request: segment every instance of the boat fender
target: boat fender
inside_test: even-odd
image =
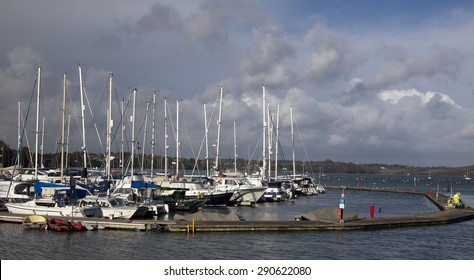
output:
[[[86,205],[86,202],[83,200],[81,200],[78,204],[79,207],[82,207]]]
[[[202,193],[198,193],[197,196],[198,199],[203,199],[204,195]]]

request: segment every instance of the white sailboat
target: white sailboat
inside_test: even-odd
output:
[[[168,212],[168,211],[162,201],[153,199],[153,193],[158,188],[154,183],[146,183],[142,174],[135,174],[134,165],[134,154],[136,142],[135,133],[136,100],[137,89],[134,89],[132,95],[132,115],[130,119],[132,123],[131,140],[132,145],[131,152],[131,167],[130,176],[124,176],[122,180],[118,181],[115,189],[110,196],[113,197],[117,197],[125,199],[136,204],[135,208],[144,206],[148,208],[148,212],[157,215],[163,212]]]
[[[467,169],[466,174],[464,177],[465,180],[471,180],[471,177],[469,177],[469,169]]]
[[[42,182],[38,181],[38,133],[36,134],[35,178],[34,183],[35,197],[33,200],[22,203],[6,203],[5,205],[9,212],[14,214],[45,215],[75,217],[102,217],[102,213],[100,207],[95,205],[87,205],[89,206],[77,205],[74,200],[84,197],[86,190],[79,188],[77,190],[73,179],[69,185],[58,184]],[[63,101],[62,114],[61,169],[61,182],[63,182],[64,146],[64,121],[66,93],[66,74],[64,74],[64,82]],[[38,132],[39,123],[38,121],[39,113],[41,67],[38,70],[37,108],[36,132]],[[39,195],[46,197],[48,192],[52,194],[51,198],[37,199],[36,196]]]

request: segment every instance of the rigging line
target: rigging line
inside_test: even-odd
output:
[[[192,173],[190,174],[194,175],[194,173],[198,167],[198,163],[201,152],[204,145],[205,140],[205,136],[204,136],[201,142],[200,147],[198,152],[198,156],[195,159],[195,163],[193,167]],[[207,131],[207,126],[206,129]]]
[[[133,139],[138,139],[139,134],[140,136],[141,131],[144,127],[144,125],[146,118],[146,113],[145,113],[140,126],[137,133],[136,134],[137,137],[133,137],[135,138]],[[145,147],[144,143],[142,143],[142,148],[138,147],[139,146],[139,142],[136,140],[137,144],[136,146],[135,144],[137,155],[138,158],[138,150],[146,148]],[[143,169],[143,167],[140,160],[138,160],[139,166],[142,171]]]
[[[90,112],[92,119],[97,135],[101,150],[103,151],[104,149],[100,135],[95,118],[91,108],[87,93],[85,87],[84,90],[84,95]],[[87,146],[86,149],[87,151]]]
[[[186,120],[183,112],[181,110],[181,114],[183,118],[183,121],[187,136],[188,136],[188,139],[192,154],[195,159],[196,162],[197,160],[197,158],[195,154],[194,149],[192,145],[191,139],[189,134],[189,130],[188,129]]]
[[[125,120],[125,112],[127,112],[128,107],[130,104],[132,98],[132,94],[131,92],[128,96],[128,101],[125,108],[124,109],[123,115],[121,118],[121,122],[123,117],[124,123],[124,144],[126,144],[127,150],[130,154],[131,149],[129,145],[129,141],[127,136],[125,126],[127,122]],[[122,160],[123,160],[122,165],[124,166],[123,170],[124,174],[122,174],[122,180],[125,176],[125,173],[126,175],[129,171],[130,166],[131,168],[131,161],[132,159],[130,155],[127,161],[124,157]],[[122,125],[120,122],[120,128]],[[121,112],[121,108],[119,111]],[[131,125],[129,121],[129,125]],[[118,126],[117,129],[118,131]]]
[[[246,169],[249,170],[250,170],[250,168],[251,162],[253,157],[256,152],[257,148],[259,147],[262,140],[263,135],[260,135],[260,137],[251,155],[248,160]],[[260,161],[262,158],[262,156],[260,156],[257,161]]]
[[[173,122],[173,119],[171,115],[171,111],[169,107],[169,103],[167,102],[166,104],[168,116],[169,116],[169,120],[171,125],[172,130],[175,142],[176,142],[177,137]],[[175,167],[176,169],[176,166]]]
[[[26,141],[28,150],[29,161],[29,165],[27,165],[31,168],[32,167],[33,159],[32,151],[30,147],[29,141],[28,134],[25,134]],[[20,112],[21,116],[21,122],[26,129],[26,120],[23,116],[23,112]]]
[[[35,89],[38,82],[38,74],[36,74],[36,76],[31,95],[30,100],[24,122],[23,128],[21,129],[21,133],[20,140],[18,144],[17,151],[10,181],[7,192],[6,198],[8,199],[12,184],[15,176],[16,168],[19,162],[19,158],[21,154],[21,149],[23,138],[25,134],[26,126],[26,122],[27,122],[31,106],[33,100],[35,95]]]
[[[57,144],[55,154],[58,154],[60,149],[63,144],[62,142],[61,144],[62,139],[61,141],[62,135],[61,137],[62,131],[61,133],[62,128],[62,124],[60,123],[59,122],[58,134],[56,138],[56,142]],[[69,98],[69,100],[68,107],[70,103],[71,105],[71,98],[69,85],[67,83],[66,90],[66,94]],[[62,104],[60,110],[61,111],[63,111]],[[68,111],[67,108],[64,108],[65,112]],[[42,142],[42,147],[44,150],[44,145]],[[43,134],[46,132],[44,131],[40,132]],[[58,160],[58,162],[54,164],[60,164]],[[62,91],[62,89],[58,90],[61,91]],[[58,167],[61,168],[61,166]],[[64,145],[66,144],[65,142]],[[44,116],[43,117],[44,119]]]
[[[279,156],[282,156],[282,160],[286,160],[286,159],[284,155],[283,147],[282,147],[280,139],[275,139],[275,144],[278,145],[279,149]],[[274,119],[271,115],[270,118],[269,122],[273,123],[272,124],[272,131],[276,136],[276,126],[274,122]]]
[[[89,110],[97,135],[98,139],[101,149],[103,149],[103,145],[100,137],[96,121],[95,122],[95,118],[92,112],[92,108],[91,108],[86,90],[85,86],[84,88],[83,86],[83,93],[87,103]],[[85,147],[82,147],[85,149],[87,157],[87,160],[90,166],[92,167],[92,163],[91,159],[89,155],[89,150],[86,144]],[[81,133],[81,138],[83,133],[84,133],[81,128],[78,130],[82,132]]]
[[[123,111],[125,112],[121,112],[120,101],[117,92],[115,91],[116,100],[117,102],[118,112],[120,112],[120,120],[113,135],[112,142],[115,143],[116,147],[116,148],[119,152],[121,149],[119,146],[118,140],[116,138],[120,129],[122,129],[122,120],[125,120],[125,115],[128,109],[129,105],[131,101],[129,98],[128,101],[125,106],[124,110]],[[127,143],[127,150],[130,151],[130,148],[128,144],[128,140],[123,143]],[[125,139],[127,139],[127,136],[126,131],[125,129],[124,134]],[[122,100],[125,101],[125,99]]]
[[[204,145],[206,134],[206,129],[208,133],[209,131],[209,127],[212,120],[212,118],[216,109],[217,105],[219,101],[219,94],[217,94],[215,103],[214,104],[213,109],[211,112],[211,114],[206,124],[205,123],[206,127],[204,133],[204,135],[201,142],[200,148],[198,153],[198,157],[195,158],[195,164],[193,167],[192,173],[193,175],[197,167],[198,169],[198,160],[202,151],[202,149]],[[207,115],[207,112],[206,113]]]
[[[301,142],[306,156],[307,161],[310,162],[306,148],[302,138],[301,132],[297,123],[295,119],[294,122],[298,131],[298,133],[300,137]],[[310,166],[311,174],[314,174],[314,172],[312,168],[312,167],[311,163]]]

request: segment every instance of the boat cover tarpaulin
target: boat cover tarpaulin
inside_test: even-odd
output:
[[[338,208],[336,207],[329,207],[327,208],[321,208],[311,211],[308,212],[304,214],[300,217],[297,217],[303,220],[317,221],[324,220],[339,220],[338,213]],[[352,212],[345,210],[344,209],[343,215],[343,219],[346,220],[357,219],[358,215],[358,213]]]
[[[85,197],[87,194],[87,190],[81,187],[75,187],[72,191],[69,185],[58,184],[56,183],[43,182],[36,180],[34,182],[34,191],[36,195],[42,194],[44,195],[43,191],[44,192],[52,192],[55,196],[57,191],[61,191],[63,195],[66,194],[69,198],[73,192],[73,198],[77,199],[81,199]]]
[[[157,186],[151,183],[147,183],[142,181],[132,181],[131,184],[131,188],[140,189],[140,188],[155,189],[157,188]]]
[[[196,221],[239,221],[243,220],[239,217],[239,215],[233,211],[227,209],[223,209],[222,211],[203,210],[195,213],[185,215],[175,214],[174,216],[174,220],[180,221],[178,220],[190,221],[194,219]]]

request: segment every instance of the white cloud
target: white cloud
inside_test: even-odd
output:
[[[436,97],[439,96],[441,102],[444,102],[452,106],[461,107],[455,103],[449,96],[445,94],[432,92],[422,93],[413,88],[408,90],[391,90],[383,91],[378,94],[380,99],[385,102],[388,102],[392,104],[398,104],[402,98],[410,98],[417,97],[422,105],[425,105],[431,101]]]
[[[340,135],[334,134],[329,137],[328,144],[332,146],[339,146],[344,145],[348,143],[349,143],[349,139]]]

